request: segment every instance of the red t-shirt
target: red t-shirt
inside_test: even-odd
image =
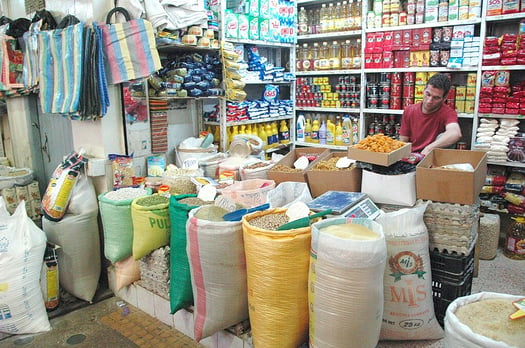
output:
[[[417,103],[405,107],[401,120],[400,135],[409,137],[409,140],[412,144],[412,152],[421,152],[426,146],[434,141],[438,135],[444,132],[447,124],[454,123],[458,123],[457,112],[446,104],[443,104],[441,108],[435,112],[430,114],[423,114],[421,110],[421,103]]]

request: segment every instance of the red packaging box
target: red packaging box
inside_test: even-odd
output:
[[[402,44],[406,45],[410,45],[412,41],[412,30],[410,29],[403,29],[402,32]]]
[[[394,51],[394,68],[408,68],[410,63],[410,51],[406,50],[401,50],[399,51]]]
[[[375,36],[375,41],[373,53],[379,53],[383,52],[384,48],[383,49],[384,36],[384,32],[377,32]]]
[[[383,50],[386,51],[391,51],[394,44],[394,36],[393,31],[386,31],[388,32],[384,32],[383,45]]]
[[[365,67],[366,68],[373,68],[373,62],[372,53],[365,53],[364,61]]]
[[[393,32],[393,45],[396,46],[402,46],[403,42],[403,33],[401,30],[397,30]]]
[[[366,36],[366,41],[364,53],[372,53],[374,52],[375,44],[375,33],[368,33]]]
[[[519,109],[511,108],[505,108],[505,114],[510,114],[515,115],[519,114]]]
[[[382,53],[374,53],[372,54],[372,58],[373,64],[372,62],[373,68],[381,68],[382,63],[383,55]]]
[[[394,55],[392,51],[386,51],[382,53],[383,59],[381,68],[393,68],[394,66]]]
[[[430,45],[432,42],[432,28],[422,28],[421,31],[421,43]]]

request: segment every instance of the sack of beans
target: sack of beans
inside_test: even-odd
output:
[[[187,240],[186,235],[186,224],[190,211],[206,203],[198,198],[196,194],[186,194],[182,195],[171,196],[169,205],[170,227],[170,244],[171,248],[170,253],[170,309],[172,314],[185,307],[193,305],[193,297],[190,271],[186,249]]]
[[[103,193],[98,196],[99,209],[103,226],[104,244],[104,254],[107,259],[114,263],[132,255],[133,237],[133,225],[131,215],[131,204],[134,199],[142,196],[151,195],[151,189],[133,188],[129,187]]]
[[[317,222],[312,225],[312,243],[309,276],[309,309],[310,313],[309,336],[310,347],[338,347],[375,348],[378,343],[382,321],[384,297],[383,292],[383,279],[386,260],[386,244],[382,226],[369,219],[332,218]]]
[[[135,198],[132,202],[132,207],[131,212],[133,227],[133,243],[132,254],[134,259],[137,260],[147,255],[154,250],[163,246],[168,245],[169,241],[170,228],[169,211],[169,198],[165,196],[156,194]]]
[[[197,342],[206,337],[248,319],[248,310],[246,276],[246,266],[242,227],[240,221],[214,221],[201,217],[201,211],[216,207],[211,205],[197,208],[190,211],[186,227],[187,237],[187,251],[190,267],[193,296],[195,300],[194,313],[194,338]],[[210,213],[204,212],[203,216],[208,217]]]
[[[295,348],[307,341],[308,333],[308,276],[311,236],[311,227],[280,231],[274,230],[279,226],[287,222],[286,209],[278,208],[252,213],[244,216],[242,223],[246,261],[249,313],[254,347],[270,347]]]

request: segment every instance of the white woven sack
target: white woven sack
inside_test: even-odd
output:
[[[413,340],[436,339],[442,338],[444,333],[435,316],[433,299],[428,230],[423,219],[428,201],[411,208],[406,208],[389,213],[384,213],[375,220],[383,226],[387,247],[387,265],[384,276],[384,296],[385,302],[381,335],[381,340]]]
[[[40,275],[46,243],[46,237],[43,231],[37,227],[27,215],[24,200],[19,204],[14,213],[10,217],[4,201],[0,196],[0,271],[0,325],[0,333],[19,334],[26,334],[47,331],[51,329],[40,287]]]
[[[98,222],[98,202],[93,184],[83,172],[79,177],[78,181],[73,190],[68,210],[61,221],[55,222],[42,218],[42,224],[49,241],[61,247],[57,251],[59,270],[59,278],[60,286],[73,296],[91,303],[96,291],[101,271],[101,261]]]
[[[472,331],[469,327],[461,322],[454,314],[459,307],[475,302],[486,299],[504,299],[514,301],[521,299],[524,296],[516,296],[508,294],[489,292],[483,292],[474,294],[457,298],[447,307],[444,323],[445,327],[445,332],[444,347],[465,348],[511,348],[511,346],[502,341],[498,341],[476,333]]]
[[[190,211],[186,225],[187,241],[186,248],[189,262],[194,302],[194,337],[196,341],[212,335],[216,332],[241,322],[249,317],[248,308],[246,264],[244,249],[242,226],[240,221],[231,222],[227,221],[213,221],[195,218],[195,213],[201,208],[197,208]]]

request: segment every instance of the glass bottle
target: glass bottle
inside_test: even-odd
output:
[[[525,216],[512,217],[514,221],[509,227],[506,234],[505,246],[504,251],[504,255],[509,258],[519,260],[525,260]]]

